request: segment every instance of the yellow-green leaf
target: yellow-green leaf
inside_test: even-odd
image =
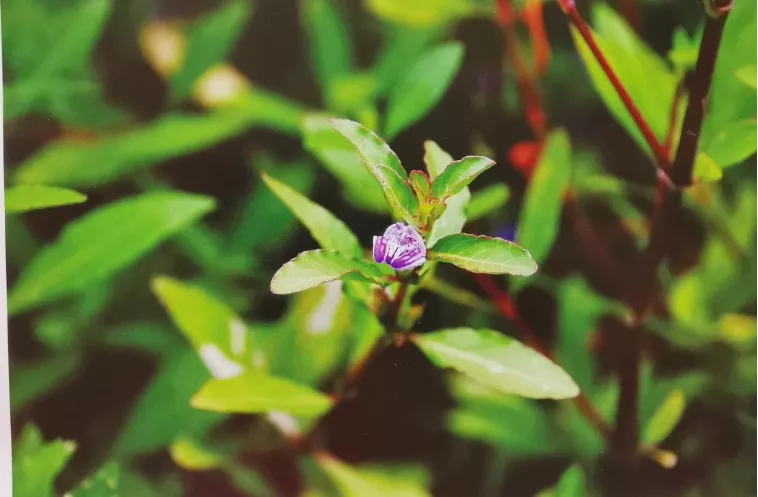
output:
[[[21,185],[5,189],[5,213],[18,213],[41,209],[82,203],[86,201],[87,197],[82,194],[72,190],[63,188],[40,185]]]

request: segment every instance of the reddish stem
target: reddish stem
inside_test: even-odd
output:
[[[613,70],[596,42],[592,32],[577,10],[574,0],[559,0],[559,4],[577,30],[608,78],[655,156],[657,161],[657,166],[662,176],[667,179],[667,172],[670,168],[671,161],[665,148],[658,140],[626,89]]]

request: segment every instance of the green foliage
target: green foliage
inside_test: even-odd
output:
[[[33,426],[27,425],[13,450],[13,469],[14,497],[50,497],[54,495],[53,483],[58,472],[72,455],[75,448],[75,443],[57,440],[45,444],[39,431]]]
[[[324,283],[342,278],[348,275],[364,279],[379,278],[385,275],[380,266],[353,259],[347,258],[336,253],[319,250],[313,250],[302,253],[281,267],[275,274],[271,282],[271,292],[278,294],[284,294],[295,293],[315,287]]]
[[[443,96],[461,66],[464,52],[463,46],[458,43],[451,43],[432,49],[418,59],[401,80],[392,87],[388,99],[388,106],[385,129],[387,137],[393,137],[417,121],[431,110]]]
[[[537,270],[537,264],[529,253],[520,246],[502,239],[464,234],[454,234],[441,239],[436,243],[428,254],[430,260],[437,260],[455,265],[465,270],[477,273],[496,274],[509,274],[521,276],[528,276],[534,274]]]
[[[194,408],[224,413],[258,413],[272,411],[277,411],[300,416],[317,417],[329,409],[332,403],[328,397],[312,389],[284,379],[259,373],[249,372],[231,378],[210,380],[192,397],[191,404]]]
[[[419,485],[395,476],[351,467],[327,454],[319,454],[316,458],[317,463],[333,482],[340,497],[376,497],[390,495],[401,497],[426,497],[430,495],[424,488]]]
[[[8,311],[12,314],[28,310],[81,289],[92,283],[104,280],[132,263],[166,239],[214,208],[214,202],[211,198],[175,192],[165,192],[131,197],[101,208],[69,225],[58,241],[41,251],[27,267],[8,295]]]
[[[41,209],[82,203],[86,201],[87,197],[75,191],[63,188],[52,187],[41,185],[21,185],[5,189],[5,213],[18,213]]]
[[[519,395],[532,398],[554,398],[558,399],[575,397],[579,392],[577,385],[562,369],[540,354],[517,341],[493,330],[476,330],[468,328],[447,329],[419,336],[416,341],[425,353],[438,365],[455,369],[483,384],[504,393]]]
[[[450,196],[457,194],[469,185],[480,174],[494,165],[495,162],[485,157],[467,157],[457,161],[453,162],[447,165],[445,169],[439,176],[434,179],[432,186],[432,193],[441,199],[445,199]]]
[[[72,493],[72,497],[118,497],[121,495],[119,487],[119,466],[114,462],[107,463],[93,475],[82,482]]]
[[[507,185],[500,183],[496,183],[473,193],[466,210],[466,216],[469,221],[475,221],[485,217],[501,209],[509,199],[510,195],[510,191]]]
[[[580,466],[574,465],[564,472],[554,489],[542,492],[537,497],[586,497],[590,494],[587,488],[586,477]]]

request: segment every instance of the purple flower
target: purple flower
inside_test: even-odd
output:
[[[395,223],[387,228],[382,236],[374,236],[373,241],[373,254],[375,262],[388,264],[396,270],[405,270],[417,267],[426,262],[426,248],[423,239],[413,227],[400,223]]]

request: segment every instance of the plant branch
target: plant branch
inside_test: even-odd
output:
[[[571,23],[575,27],[608,78],[643,136],[646,142],[656,158],[659,176],[668,181],[668,171],[671,162],[665,148],[655,136],[650,126],[644,118],[628,92],[611,67],[595,40],[593,33],[576,8],[575,0],[559,0],[559,4]]]
[[[613,447],[619,455],[630,458],[638,453],[639,433],[639,384],[640,364],[643,353],[642,342],[644,325],[650,311],[657,286],[657,270],[670,251],[672,234],[676,229],[682,204],[682,193],[680,189],[666,183],[659,177],[658,194],[652,216],[650,240],[641,260],[639,283],[630,291],[629,304],[634,314],[632,322],[627,334],[630,341],[628,353],[619,368],[619,378],[621,389],[618,405],[616,425],[613,438]],[[676,186],[683,187],[690,185],[702,126],[705,115],[705,104],[709,92],[722,35],[731,6],[731,0],[710,7],[691,85],[689,98],[676,155],[672,165],[671,178]]]

